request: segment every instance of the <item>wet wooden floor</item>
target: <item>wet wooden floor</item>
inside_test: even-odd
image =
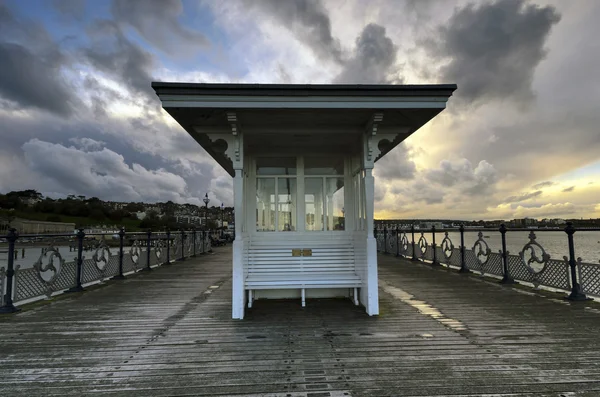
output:
[[[230,320],[230,248],[216,248],[215,253],[156,269],[150,273],[139,275],[13,315],[0,317],[0,396],[190,396],[237,395],[331,397],[346,396],[600,396],[600,310],[595,303],[567,304],[551,294],[500,286],[492,282],[386,256],[380,256],[380,316],[370,318],[348,300],[308,300],[305,310],[295,301],[258,301],[244,321]]]

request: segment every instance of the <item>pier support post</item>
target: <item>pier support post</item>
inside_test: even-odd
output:
[[[123,274],[123,269],[124,247],[124,243],[125,231],[124,227],[121,227],[119,233],[118,232],[119,238],[119,263],[118,274],[115,276],[111,278],[114,280],[121,280],[126,278]]]
[[[384,228],[384,242],[383,240],[384,246],[384,251],[383,249],[384,254],[388,254],[387,246],[388,236],[388,230],[386,225]]]
[[[192,257],[196,257],[196,232],[195,227],[192,231],[192,237],[193,253]]]
[[[438,266],[439,264],[438,259],[437,261],[436,242],[436,230],[435,225],[432,225],[432,241],[433,257],[432,266]]]
[[[461,246],[460,247],[461,261],[461,265],[459,271],[459,273],[470,273],[470,271],[467,267],[466,265],[465,254],[464,231],[464,224],[461,224],[459,229],[460,233]]]
[[[83,254],[83,245],[85,234],[84,229],[80,228],[77,233],[78,245],[77,263],[76,270],[76,285],[64,292],[68,293],[84,291],[82,284],[82,276]]]
[[[152,231],[148,229],[147,234],[147,249],[146,256],[147,262],[146,267],[141,271],[151,271],[151,265],[150,261],[151,255],[151,239]]]
[[[415,229],[414,224],[411,224],[411,233],[412,243],[411,241],[412,249],[412,256],[411,260],[414,261],[418,261],[416,254],[415,234]]]
[[[571,273],[571,281],[572,287],[571,292],[566,298],[567,300],[576,301],[582,301],[591,300],[583,292],[581,286],[578,282],[577,277],[577,265],[575,257],[574,242],[573,236],[576,230],[571,222],[567,222],[567,227],[566,225],[565,231],[568,237],[569,258],[569,262]]]
[[[15,272],[14,265],[15,242],[19,238],[15,228],[9,228],[6,238],[9,244],[8,251],[6,279],[6,293],[4,299],[4,305],[0,307],[0,314],[4,314],[13,313],[20,311],[21,309],[13,305],[13,283]]]
[[[503,263],[503,277],[500,283],[503,284],[515,284],[515,281],[510,275],[508,264],[508,252],[506,246],[506,234],[507,230],[505,225],[503,222],[500,226],[499,230],[501,234],[502,250],[501,254]]]
[[[165,264],[170,265],[171,263],[170,256],[171,238],[171,233],[169,229],[167,229],[166,234],[167,243],[166,262]]]

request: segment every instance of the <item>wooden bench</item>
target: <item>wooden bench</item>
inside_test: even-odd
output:
[[[248,307],[252,308],[253,296],[253,290],[276,289],[299,289],[301,293],[302,307],[305,306],[306,289],[325,288],[352,288],[354,293],[354,303],[358,306],[358,288],[361,287],[362,281],[355,271],[355,257],[353,245],[349,243],[342,244],[329,242],[321,243],[302,243],[302,245],[291,246],[289,242],[281,247],[266,243],[251,243],[248,249],[245,282],[245,288],[248,292]]]

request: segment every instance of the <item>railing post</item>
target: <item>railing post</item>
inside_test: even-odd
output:
[[[7,267],[6,278],[6,292],[4,300],[4,305],[0,307],[0,313],[14,313],[20,311],[21,309],[13,305],[13,279],[15,274],[14,265],[14,261],[15,243],[18,238],[18,235],[15,228],[9,228],[6,238],[9,244],[8,249]]]
[[[193,257],[196,257],[196,232],[195,227],[192,231],[192,235],[193,239],[192,243],[193,245]]]
[[[438,261],[437,261],[436,242],[436,230],[435,225],[432,225],[432,241],[433,257],[432,266],[436,266],[439,265]]]
[[[418,259],[416,255],[415,236],[414,234],[415,232],[414,224],[411,224],[411,235],[412,241],[411,246],[412,244],[412,256],[411,260],[414,261],[418,261]]]
[[[395,232],[396,246],[396,257],[398,257],[400,256],[399,245],[400,244],[399,237],[399,228],[397,224],[396,227]]]
[[[503,271],[503,277],[500,283],[503,284],[515,284],[515,281],[510,275],[508,264],[508,252],[506,246],[506,236],[507,228],[503,222],[500,226],[499,230],[501,234],[502,251]]]
[[[185,233],[182,229],[181,232],[181,256],[180,260],[183,261],[185,257]]]
[[[387,250],[387,246],[388,232],[387,226],[385,226],[384,229],[384,250],[384,254],[388,254]]]
[[[376,251],[379,251],[378,240],[377,242],[378,234],[377,236],[378,232],[377,234],[378,230],[377,227],[374,227],[373,230],[373,235],[376,242]]]
[[[77,292],[84,291],[82,284],[82,276],[83,254],[83,245],[85,234],[84,229],[80,228],[77,233],[78,245],[77,263],[76,270],[76,285],[64,292]]]
[[[150,261],[151,255],[151,238],[152,232],[153,231],[149,230],[147,232],[147,251],[146,255],[147,263],[146,268],[142,269],[145,271],[151,271],[151,265]]]
[[[459,229],[460,233],[461,247],[460,245],[461,260],[461,264],[460,268],[459,273],[470,273],[469,269],[466,267],[465,254],[464,233],[464,226],[465,225],[461,224]]]
[[[572,301],[584,301],[589,299],[582,291],[581,285],[577,281],[577,271],[576,267],[577,265],[575,256],[574,241],[573,236],[576,231],[575,228],[571,222],[567,222],[567,227],[566,225],[565,231],[568,237],[569,259],[569,263],[571,271],[571,279],[572,287],[570,295],[565,298]]]
[[[166,232],[167,244],[166,262],[167,266],[171,264],[170,257],[171,237],[171,233],[169,229],[168,228]]]
[[[117,275],[111,278],[115,280],[121,280],[126,278],[123,274],[123,270],[124,248],[124,244],[125,230],[122,226],[118,234],[119,236],[119,262],[118,275]]]

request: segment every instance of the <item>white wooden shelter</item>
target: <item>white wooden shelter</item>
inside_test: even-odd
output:
[[[234,179],[235,240],[233,244],[233,288],[232,317],[242,320],[246,306],[251,307],[255,298],[299,298],[304,306],[307,297],[351,297],[356,304],[362,304],[370,316],[379,314],[376,244],[373,234],[374,192],[373,166],[375,162],[444,109],[456,85],[299,85],[152,83],[164,108]]]

